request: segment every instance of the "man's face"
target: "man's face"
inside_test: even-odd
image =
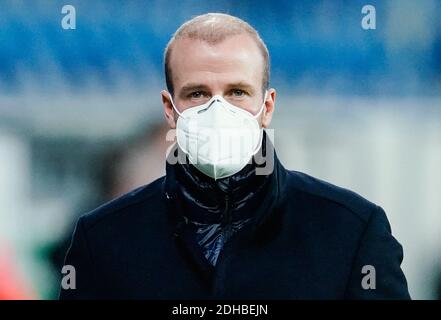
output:
[[[204,41],[188,39],[180,39],[175,42],[171,53],[170,62],[174,92],[173,100],[180,113],[190,107],[202,105],[215,95],[221,95],[230,103],[253,114],[257,114],[261,107],[264,99],[262,87],[263,69],[263,58],[256,43],[249,35],[244,34],[229,37],[214,46]],[[275,89],[270,89],[267,95],[264,110],[258,120],[263,127],[268,127],[274,109]],[[175,128],[176,118],[167,92],[163,90],[162,95],[166,118],[171,128]]]

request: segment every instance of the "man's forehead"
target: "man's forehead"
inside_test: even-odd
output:
[[[255,57],[263,61],[263,57],[255,40],[249,35],[245,33],[241,34],[233,35],[226,37],[222,40],[214,43],[199,39],[191,38],[187,37],[176,39],[171,47],[170,64],[173,68],[176,61],[182,62],[191,61],[191,54],[200,58],[213,58],[222,57],[224,58],[238,56],[241,54],[250,57]]]
[[[188,82],[204,84],[210,76],[215,76],[225,84],[243,83],[258,85],[256,82],[260,83],[263,72],[264,61],[257,45],[250,36],[240,35],[224,39],[222,42],[214,44],[208,43],[201,40],[185,38],[177,40],[172,48],[170,60],[170,68],[172,72],[173,81],[179,86],[187,85]]]

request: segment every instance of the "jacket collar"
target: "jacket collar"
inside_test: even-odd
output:
[[[233,194],[235,200],[240,202],[245,196],[259,187],[264,189],[257,199],[253,200],[257,205],[251,210],[242,210],[247,214],[253,213],[253,231],[261,230],[272,215],[277,215],[278,209],[283,202],[284,190],[286,175],[286,170],[280,162],[277,156],[272,143],[265,133],[261,149],[253,158],[252,163],[233,176],[215,181],[199,172],[196,168],[189,164],[173,163],[178,154],[177,145],[172,148],[166,163],[166,175],[163,186],[163,190],[169,204],[174,221],[181,222],[189,218],[203,221],[205,223],[218,223],[219,215],[209,214],[210,208],[218,210],[215,204],[219,204],[219,199],[227,193]],[[194,203],[199,205],[191,210],[184,210],[186,204],[182,200],[182,192],[189,192],[194,195]],[[266,174],[260,175],[255,175],[257,169]],[[246,218],[238,215],[237,219]],[[266,159],[261,165],[262,159]],[[201,210],[193,210],[197,207]]]

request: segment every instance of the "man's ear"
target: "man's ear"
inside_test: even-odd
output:
[[[272,116],[275,109],[276,90],[272,88],[271,87],[268,91],[265,102],[265,104],[261,121],[263,129],[264,128],[268,128],[271,122]]]
[[[164,108],[164,115],[168,124],[172,130],[176,128],[175,113],[170,97],[170,95],[166,90],[162,90],[161,93],[162,101]]]

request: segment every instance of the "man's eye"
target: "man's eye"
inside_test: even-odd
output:
[[[245,93],[243,90],[239,89],[233,89],[232,92],[233,96],[240,97],[246,94]]]
[[[200,91],[196,91],[198,92],[194,92],[190,93],[189,97],[192,98],[197,99],[202,97],[203,95],[204,94]]]

